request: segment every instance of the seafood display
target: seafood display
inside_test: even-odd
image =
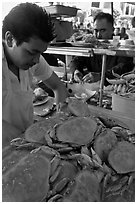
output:
[[[89,108],[86,102],[77,99],[69,98],[63,108],[51,116],[36,122],[29,127],[28,128],[23,135],[16,138],[11,141],[10,146],[8,146],[3,149],[2,176],[2,198],[3,202],[135,202],[135,132],[131,131],[128,125],[119,120],[98,114],[95,115]]]
[[[115,93],[120,95],[121,96],[129,98],[135,99],[135,70],[132,71],[124,74],[122,75],[121,76],[113,72],[113,69],[112,71],[113,75],[117,78],[113,79],[108,79],[107,77],[107,81],[112,85],[109,86],[109,90],[113,91]]]

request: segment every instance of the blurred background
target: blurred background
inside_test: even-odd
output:
[[[115,19],[115,26],[121,27],[120,26],[127,28],[125,29],[130,29],[131,25],[131,21],[132,19],[135,15],[135,2],[117,2],[119,1],[108,2],[96,1],[98,2],[86,1],[82,1],[84,2],[78,1],[70,2],[68,1],[55,2],[37,1],[28,1],[31,2],[32,2],[44,7],[51,5],[61,5],[75,7],[79,9],[76,16],[71,18],[69,16],[68,20],[67,18],[64,19],[70,21],[77,26],[77,25],[81,25],[84,27],[85,27],[90,23],[92,27],[93,18],[96,14],[97,13],[101,11],[106,12],[113,14],[113,15]],[[20,1],[2,1],[2,19],[4,18],[11,9],[12,8],[19,3],[24,2],[28,2],[21,0],[23,1],[18,0]]]

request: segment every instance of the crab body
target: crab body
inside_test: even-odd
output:
[[[72,144],[71,143],[79,145],[83,145],[87,144],[93,140],[94,134],[97,128],[97,123],[93,120],[90,118],[83,117],[79,117],[77,118],[73,118],[69,120],[64,121],[63,123],[58,126],[55,127],[56,131],[55,129],[54,135],[52,134],[53,139],[63,142]]]
[[[42,199],[47,193],[49,189],[49,183],[50,163],[48,159],[42,155],[35,153],[36,154],[31,154],[25,151],[21,150],[12,150],[11,154],[6,156],[3,160],[3,172],[2,183],[3,187],[2,190],[2,194],[3,202],[27,202],[25,201],[31,202],[38,201]]]
[[[134,172],[135,170],[135,148],[134,144],[132,144],[126,141],[121,141],[123,142],[120,142],[116,145],[114,149],[113,148],[109,155],[108,160],[111,165],[116,171],[116,172],[120,174],[123,173]]]

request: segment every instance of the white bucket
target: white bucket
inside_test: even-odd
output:
[[[117,94],[112,94],[112,110],[120,112],[127,116],[127,117],[135,119],[135,100],[129,98],[123,97]]]

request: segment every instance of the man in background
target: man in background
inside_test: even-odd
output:
[[[95,55],[92,57],[74,57],[71,61],[69,66],[71,71],[74,76],[75,81],[79,82],[81,81],[90,83],[98,81],[101,79],[102,61],[102,55]],[[101,39],[108,40],[113,39],[114,31],[114,20],[112,15],[108,13],[100,12],[95,16],[94,21],[94,35],[97,39]],[[121,75],[122,74],[128,71],[132,70],[133,66],[134,68],[133,58],[129,57],[109,56],[107,56],[106,67],[106,75],[104,75],[108,78],[113,78],[112,72],[112,68],[116,70],[114,71]],[[105,85],[109,84],[108,83],[105,79]]]

